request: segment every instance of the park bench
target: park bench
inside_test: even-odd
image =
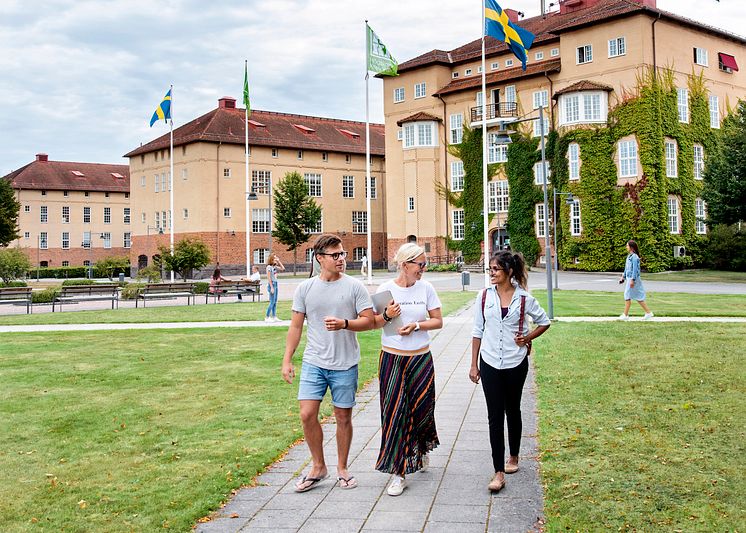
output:
[[[32,312],[32,287],[6,287],[4,288],[0,288],[0,304],[22,305],[26,305],[27,310],[27,314]]]
[[[239,295],[248,297],[250,295],[255,302],[257,298],[261,301],[261,281],[239,280],[237,281],[222,281],[215,285],[210,286],[206,295],[206,304],[212,296],[214,302],[219,302],[221,296],[237,296]]]
[[[64,303],[74,303],[86,301],[102,301],[111,300],[111,309],[118,308],[119,294],[119,285],[106,283],[105,284],[77,285],[62,286],[60,294],[53,299],[52,306],[52,311],[55,312],[55,307],[58,303],[60,312]]]
[[[191,300],[195,304],[195,296],[194,283],[176,282],[178,283],[150,283],[141,289],[136,300],[136,307],[138,307],[139,299],[143,301],[144,308],[147,300],[156,299],[171,299],[186,296],[188,306]]]

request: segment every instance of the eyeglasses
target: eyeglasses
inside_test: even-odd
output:
[[[330,256],[335,262],[341,258],[346,258],[346,257],[348,253],[347,251],[341,251],[343,252],[326,253],[322,252],[318,252],[316,255]]]
[[[485,269],[486,272],[493,272],[498,273],[496,272],[504,271],[505,269],[501,267],[497,266],[490,266],[490,267]]]
[[[427,267],[428,266],[428,262],[427,261],[423,262],[419,262],[413,261],[409,260],[411,261],[406,261],[406,263],[417,265],[420,269],[423,269]]]

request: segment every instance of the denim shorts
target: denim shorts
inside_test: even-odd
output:
[[[356,365],[346,370],[327,370],[305,362],[301,366],[300,383],[298,393],[298,400],[317,400],[321,401],[326,393],[327,388],[331,389],[332,402],[335,407],[344,408],[351,408],[356,404],[355,398],[358,382],[358,366]]]

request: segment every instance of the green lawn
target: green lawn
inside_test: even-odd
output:
[[[91,311],[74,311],[68,310],[63,312],[0,316],[0,325],[112,323],[141,323],[186,322],[238,321],[264,320],[267,302],[248,302],[246,303],[226,303],[189,306],[185,305],[141,308],[126,308]],[[443,312],[446,314],[455,310],[474,299],[474,293],[454,291],[438,293],[443,305]],[[280,318],[290,319],[291,301],[278,301],[277,313]]]
[[[685,270],[683,271],[676,271],[656,273],[649,273],[643,274],[643,280],[648,279],[658,281],[687,282],[709,282],[732,283],[746,283],[746,272],[719,271],[711,270]]]
[[[610,323],[602,324],[556,324],[537,343],[536,365],[539,396],[540,429],[539,434],[548,531],[744,531],[746,520],[746,478],[743,474],[746,463],[746,384],[743,378],[746,325],[716,324],[644,324]]]

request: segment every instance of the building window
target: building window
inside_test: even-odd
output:
[[[85,267],[89,267],[91,264],[92,263],[88,260],[84,260],[83,262],[83,266]]]
[[[227,218],[231,218],[231,208],[229,207],[224,207],[224,217]]]
[[[145,212],[141,212],[141,223],[145,224],[147,220],[146,216],[146,214]]]
[[[123,223],[126,224],[130,224],[131,218],[131,208],[124,208],[123,211]]]
[[[608,40],[608,58],[616,57],[626,55],[626,48],[625,37],[620,37]]]
[[[542,120],[538,119],[533,119],[533,137],[539,137],[542,133],[541,128]],[[543,136],[547,136],[549,133],[550,122],[546,116],[543,119]]]
[[[253,260],[254,264],[266,264],[267,259],[269,254],[269,250],[265,248],[254,249],[253,256]]]
[[[463,161],[455,161],[451,163],[451,192],[458,192],[463,191],[464,181],[464,174],[465,176]]]
[[[313,248],[307,248],[305,251],[305,263],[309,263],[308,264],[312,263],[313,259]]]
[[[559,56],[560,51],[559,48],[552,48],[550,51],[550,55],[551,57],[555,57]]]
[[[409,212],[413,212],[415,209],[415,198],[413,197],[408,197],[407,204],[407,209]]]
[[[298,150],[297,153],[297,159],[299,160],[303,160],[303,150]]]
[[[182,180],[187,180],[188,178],[188,168],[184,168],[181,170],[181,174]]]
[[[111,208],[109,207],[104,207],[103,210],[103,220],[104,224],[110,224],[111,222]]]
[[[140,181],[141,188],[146,186],[146,176],[141,176]]]
[[[350,164],[351,164],[352,158],[353,157],[349,154],[345,154],[345,163]]]
[[[124,232],[123,235],[123,247],[127,249],[131,248],[131,232]]]
[[[437,146],[436,137],[433,133],[436,124],[432,121],[423,121],[421,122],[415,122],[407,123],[404,127],[404,148],[428,147]]]
[[[183,208],[182,215],[184,220],[187,220],[189,217],[189,212],[188,208]]]
[[[156,228],[157,229],[161,229],[160,215],[160,211],[156,211],[154,217],[154,224]]]
[[[418,123],[417,126],[418,138],[418,142],[419,146],[433,146],[432,124],[428,123]]]
[[[576,236],[580,236],[582,232],[580,202],[578,199],[574,199],[572,203],[569,205],[570,209],[570,225],[571,235]]]
[[[678,118],[679,122],[684,123],[689,123],[688,95],[688,88],[677,88],[677,100]]]
[[[508,103],[515,103],[516,101],[516,89],[514,85],[510,85],[505,87],[505,102]]]
[[[699,180],[703,180],[704,164],[704,151],[702,145],[695,144],[693,147],[694,169],[694,179]]]
[[[718,96],[712,95],[709,98],[710,125],[711,128],[720,129],[719,106]]]
[[[705,221],[706,217],[706,203],[700,198],[695,199],[695,230],[697,234],[706,234],[707,232]]]
[[[129,198],[130,193],[129,192],[125,192],[124,194],[124,198],[126,199],[130,199]]]
[[[162,214],[162,218],[166,227],[166,228],[171,229],[171,213],[170,209],[167,213],[167,211],[163,211]]]
[[[328,162],[329,158],[328,153],[326,152],[322,152],[322,162]]]
[[[675,141],[670,141],[666,140],[665,145],[666,176],[674,178],[678,177],[677,160],[677,146]]]
[[[63,191],[63,197],[69,197],[69,192],[67,191]]]
[[[105,232],[103,234],[102,232],[102,237],[104,244],[104,248],[109,250],[112,246],[111,245],[111,233],[109,232]]]
[[[708,53],[707,49],[695,47],[693,49],[693,55],[695,64],[703,66],[708,67]]]
[[[463,113],[458,113],[456,114],[450,114],[450,144],[461,144],[463,137]]]
[[[24,212],[26,213],[30,213],[30,205],[24,205]]]
[[[473,75],[472,74],[473,70],[470,68],[466,69],[465,70],[464,75],[467,76]]]
[[[252,233],[269,233],[271,226],[270,212],[269,208],[260,208],[256,209],[252,209]]]
[[[62,249],[69,249],[70,247],[70,241],[69,232],[63,232],[62,235]]]
[[[564,119],[563,123],[566,124],[576,123],[580,121],[580,117],[579,104],[580,98],[578,94],[574,95],[568,95],[563,97],[564,103]]]
[[[231,169],[229,168],[224,168],[223,170],[223,174],[224,178],[230,178],[231,176]]]
[[[576,58],[577,64],[583,64],[587,63],[592,62],[593,57],[592,52],[592,45],[588,44],[590,45],[586,45],[578,47],[576,51]]]
[[[399,141],[403,140],[403,130],[402,128],[398,128],[397,131],[397,140]]]
[[[91,208],[89,207],[84,207],[83,210],[83,222],[86,223],[90,223],[91,221]]]
[[[352,211],[352,229],[353,233],[367,233],[367,215],[365,211]]]
[[[513,59],[506,59],[505,64],[506,68],[508,67],[512,67],[514,63]]]
[[[535,220],[536,236],[539,238],[544,238],[546,235],[546,220],[544,208],[544,204],[536,204],[535,209]]]
[[[252,191],[257,194],[260,194],[264,195],[269,193],[269,187],[271,179],[271,171],[267,170],[252,170]]]
[[[61,266],[64,267],[69,267],[69,261],[65,260],[61,262]]]
[[[370,177],[372,193],[370,197],[371,199],[372,200],[377,199],[377,191],[376,178],[373,176]],[[365,185],[366,197],[367,199],[368,191],[368,186],[367,179],[368,178],[364,179]]]
[[[315,173],[304,173],[304,180],[308,187],[308,192],[309,196],[314,197],[322,197],[322,175]]]
[[[669,197],[667,202],[668,212],[668,220],[669,232],[672,234],[679,234],[678,202],[677,199],[674,197]]]
[[[548,107],[548,90],[541,90],[533,92],[533,109],[546,108]]]
[[[343,198],[354,198],[354,177],[346,175],[343,177],[342,190],[342,194]]]
[[[544,161],[544,165],[540,162],[535,163],[533,168],[534,176],[534,184],[539,185],[544,185],[545,181],[551,179],[551,171],[549,161]]]
[[[399,88],[394,89],[394,103],[399,103],[404,101],[405,97],[405,90],[403,87]]]
[[[452,211],[452,232],[454,240],[463,240],[465,235],[464,214],[464,209],[456,209]]]
[[[414,88],[415,94],[415,99],[422,98],[426,96],[426,82],[423,82],[415,84]]]
[[[601,120],[601,94],[597,93],[587,93],[583,95],[584,121],[589,122],[597,122]]]
[[[104,195],[107,198],[109,198],[110,195],[109,192],[105,192]]]
[[[352,260],[355,261],[362,261],[364,257],[368,257],[366,255],[366,248],[364,247],[355,247],[353,250],[353,255]]]
[[[568,147],[568,151],[567,155],[568,161],[568,168],[569,180],[579,180],[580,176],[579,167],[580,167],[579,146],[577,143],[570,143]]]
[[[490,67],[492,71],[493,70],[497,70],[499,67],[499,62],[492,62]]]
[[[48,236],[47,232],[40,232],[39,237],[39,248],[42,249],[48,249]]]
[[[163,182],[162,190],[164,191],[168,190],[169,192],[171,189],[171,179],[170,172],[168,173],[164,173],[162,174]]]
[[[156,193],[160,192],[160,178],[159,174],[155,174],[154,179],[154,192]]]
[[[279,150],[276,148],[272,148],[271,151],[271,157],[274,158],[278,158],[279,156]]]
[[[48,221],[48,207],[46,206],[41,206],[40,209],[40,222],[43,223],[47,223]]]
[[[508,211],[509,201],[509,189],[507,180],[500,180],[498,181],[491,181],[488,183],[489,189],[489,213],[504,213]]]
[[[459,77],[459,72],[452,72],[452,79],[455,79]]]
[[[68,206],[63,206],[62,209],[62,224],[66,224],[70,223],[70,207]]]
[[[30,232],[26,231],[25,233],[24,231],[24,237],[25,239],[29,239],[30,237]]]
[[[317,222],[315,226],[307,228],[306,229],[307,232],[313,234],[318,234],[323,233],[323,212],[322,215]]]
[[[507,162],[508,156],[508,145],[504,144],[497,144],[498,134],[490,133],[488,136],[488,163],[503,163]]]
[[[627,141],[619,141],[619,148],[620,176],[624,178],[627,177],[636,177],[638,172],[637,149],[636,142],[632,140]]]
[[[46,196],[47,194],[46,190],[42,190],[41,192],[41,196]]]
[[[544,58],[544,52],[536,52],[535,55],[535,59],[536,61],[543,60]]]

